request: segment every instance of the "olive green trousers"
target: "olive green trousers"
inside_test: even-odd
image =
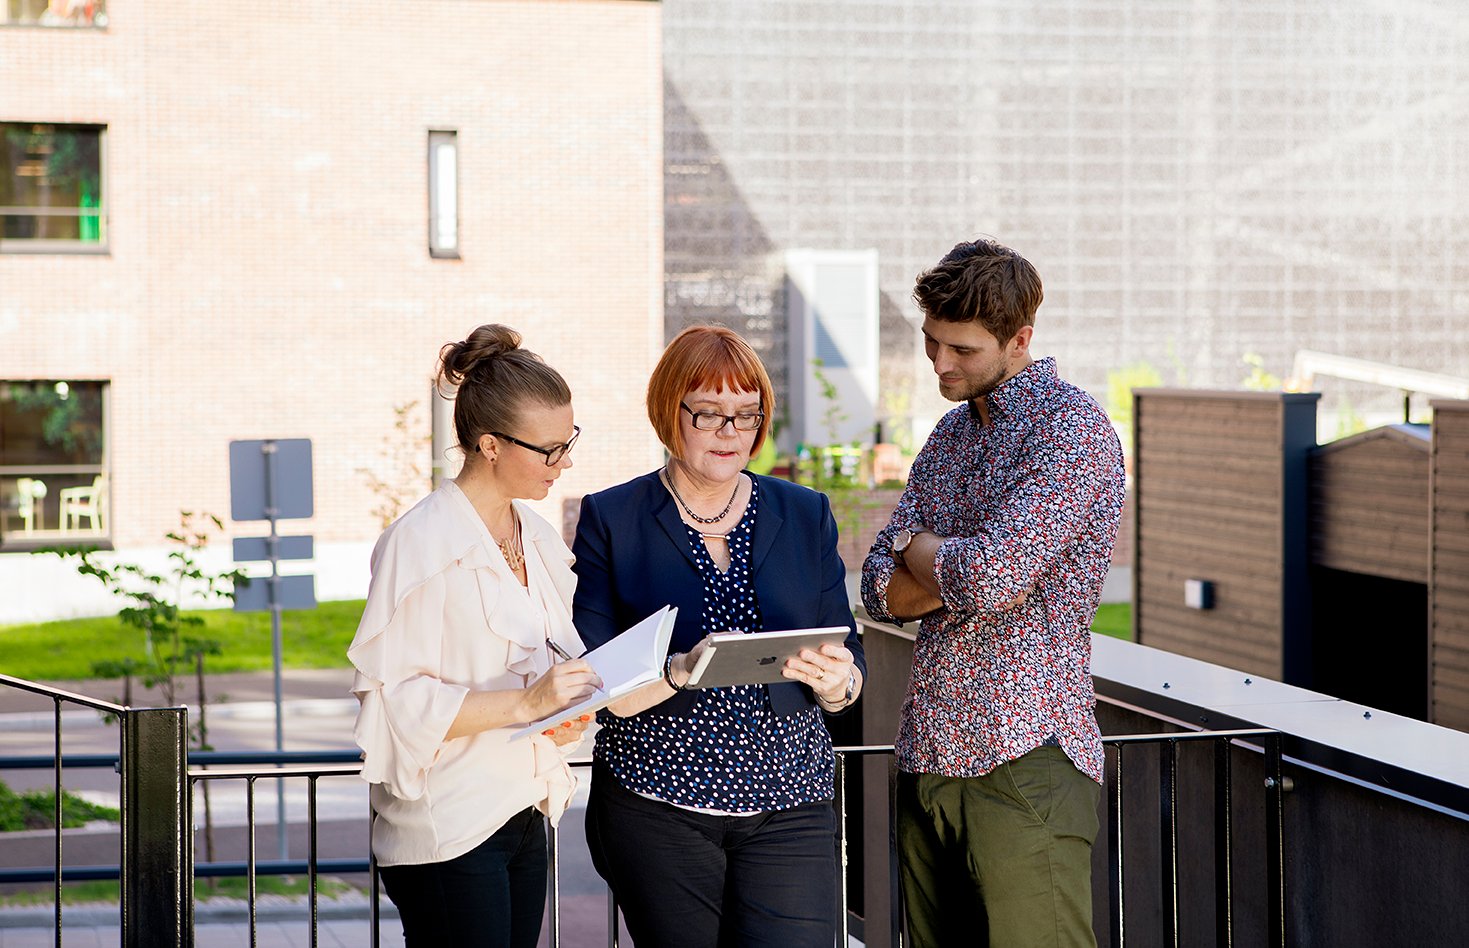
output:
[[[1096,941],[1092,926],[1091,851],[1099,826],[1100,786],[1076,768],[1059,747],[1042,746],[980,777],[951,778],[938,775],[898,773],[896,827],[902,897],[912,948],[1094,948]]]

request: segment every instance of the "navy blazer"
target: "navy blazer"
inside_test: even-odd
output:
[[[670,652],[689,652],[703,637],[704,580],[697,568],[686,529],[673,500],[655,472],[583,498],[573,549],[578,580],[573,602],[573,622],[588,648],[595,648],[669,603],[679,608]],[[751,547],[752,578],[765,631],[846,625],[850,631],[845,643],[866,676],[865,658],[845,590],[845,568],[837,551],[837,530],[827,496],[781,479],[750,474],[758,484],[759,496]],[[791,714],[816,705],[811,689],[798,681],[766,685],[775,714]],[[683,716],[690,711],[698,691],[678,693],[643,713]]]

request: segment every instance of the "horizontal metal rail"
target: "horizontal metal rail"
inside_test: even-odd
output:
[[[335,751],[251,752],[203,752],[190,754],[180,776],[182,785],[238,779],[246,784],[249,857],[242,861],[195,862],[191,847],[190,795],[179,789],[183,817],[176,826],[166,820],[150,828],[155,834],[170,826],[174,839],[163,849],[186,857],[181,883],[196,878],[246,877],[252,942],[257,932],[255,879],[260,875],[301,874],[308,876],[312,945],[317,943],[317,881],[321,873],[368,874],[371,880],[370,920],[373,946],[378,944],[377,873],[369,851],[365,858],[320,858],[317,849],[317,786],[319,779],[349,777],[361,773],[360,753],[355,749]],[[1269,944],[1283,945],[1285,937],[1281,734],[1268,729],[1243,728],[1234,730],[1118,735],[1103,738],[1110,762],[1107,800],[1109,856],[1109,888],[1112,901],[1112,944],[1122,948],[1126,935],[1123,884],[1124,756],[1129,747],[1159,745],[1159,861],[1162,891],[1161,932],[1164,944],[1179,945],[1182,932],[1178,916],[1178,745],[1210,742],[1215,746],[1216,942],[1223,946],[1233,945],[1233,840],[1228,747],[1260,752],[1265,756]],[[258,861],[255,856],[255,782],[261,778],[301,779],[307,781],[308,858]],[[127,877],[148,867],[129,869],[127,844],[118,865],[62,867],[60,830],[56,832],[54,866],[0,869],[0,882],[54,883],[56,937],[61,942],[61,880],[124,879],[123,931],[128,932]],[[56,768],[57,826],[61,825],[62,767],[122,769],[124,797],[129,793],[127,768],[129,727],[119,728],[119,754],[37,755],[0,759],[0,769]],[[60,749],[61,703],[66,702],[121,716],[150,713],[0,675],[0,684],[49,697],[55,708],[55,748]],[[835,748],[839,760],[836,804],[845,817],[847,757],[893,756],[893,745],[859,745]],[[553,828],[550,834],[550,944],[560,946],[559,840]],[[847,867],[846,819],[839,819],[838,848],[845,895]],[[618,946],[617,911],[609,893],[608,945]],[[192,932],[192,904],[176,920]],[[568,762],[576,768],[590,767],[588,758]],[[181,723],[184,709],[167,710]],[[129,828],[123,825],[121,835],[128,839]]]

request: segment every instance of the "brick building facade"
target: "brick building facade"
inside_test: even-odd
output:
[[[554,3],[451,0],[429,4],[360,3],[348,8],[282,3],[165,5],[109,0],[103,28],[0,23],[0,126],[12,133],[5,172],[23,190],[69,138],[99,144],[100,193],[81,239],[33,240],[48,227],[86,226],[26,205],[0,208],[0,388],[41,397],[98,391],[104,411],[96,455],[69,469],[17,446],[20,412],[0,447],[0,549],[15,550],[80,533],[146,557],[182,509],[228,512],[227,441],[306,436],[314,441],[315,516],[281,528],[316,536],[322,596],[365,591],[366,553],[379,530],[370,475],[401,483],[388,456],[403,438],[427,439],[430,379],[439,345],[487,321],[508,323],[569,379],[583,433],[575,462],[543,509],[555,521],[561,500],[648,469],[660,456],[641,409],[643,385],[662,344],[662,94],[659,4],[619,0]],[[66,572],[35,557],[0,554],[1,622],[39,616],[78,599]],[[430,132],[453,132],[456,191],[447,191],[452,253],[430,253]],[[96,481],[90,463],[105,473],[100,522],[76,507]],[[396,408],[415,402],[408,436],[395,433]],[[259,534],[262,524],[230,524],[227,536]],[[416,459],[429,468],[427,441]]]

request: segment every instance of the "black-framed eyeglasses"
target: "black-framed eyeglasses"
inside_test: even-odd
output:
[[[716,412],[690,409],[686,404],[680,403],[680,407],[692,417],[693,426],[698,430],[715,431],[722,429],[726,423],[731,424],[738,431],[756,431],[762,426],[765,416],[763,411],[741,413],[733,415],[724,415]]]
[[[542,455],[547,466],[555,466],[571,451],[580,435],[580,426],[573,425],[573,437],[566,442],[547,447],[543,447],[528,443],[504,433],[495,431],[488,432],[492,435],[524,448]]]

